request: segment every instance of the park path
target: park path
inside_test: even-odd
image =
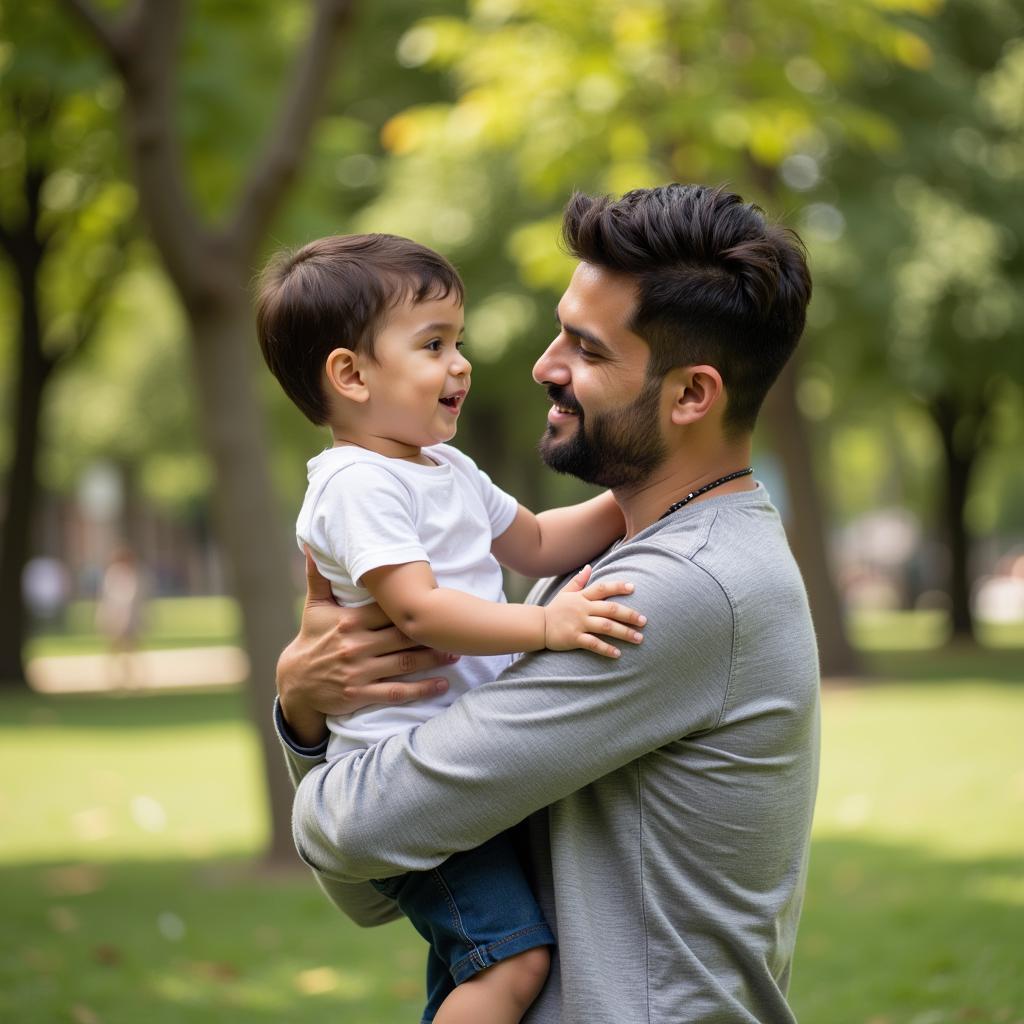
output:
[[[129,654],[92,654],[39,657],[30,660],[27,669],[30,684],[36,691],[49,694],[171,689],[234,685],[243,682],[248,676],[249,665],[245,652],[235,646],[213,646],[209,647],[140,651]]]

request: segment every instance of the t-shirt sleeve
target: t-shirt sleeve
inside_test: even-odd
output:
[[[455,470],[465,476],[479,495],[484,505],[490,525],[492,537],[498,537],[507,530],[514,520],[518,510],[517,500],[497,486],[484,471],[480,469],[470,457],[450,445],[442,445],[437,449],[438,453],[443,453],[452,464]]]
[[[518,501],[513,497],[493,483],[490,478],[485,472],[474,466],[481,495],[487,510],[489,520],[491,525],[492,537],[496,538],[506,531],[514,520],[518,510]]]
[[[357,462],[334,473],[322,489],[312,515],[311,532],[314,548],[319,548],[344,569],[356,585],[367,571],[383,566],[430,560],[417,534],[414,515],[415,498],[407,486],[386,468]]]

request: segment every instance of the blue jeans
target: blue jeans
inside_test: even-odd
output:
[[[419,932],[430,944],[427,967],[428,1002],[421,1020],[429,1022],[452,989],[488,966],[532,948],[556,943],[527,882],[510,833],[502,833],[476,849],[455,854],[436,868],[371,882],[377,890],[393,899]]]

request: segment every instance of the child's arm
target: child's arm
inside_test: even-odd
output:
[[[597,638],[599,634],[638,644],[643,636],[635,629],[647,620],[635,610],[604,599],[613,595],[632,593],[632,584],[604,581],[587,586],[591,570],[587,566],[545,607],[490,602],[457,590],[438,587],[429,563],[421,561],[377,568],[364,574],[361,581],[396,626],[415,642],[452,653],[484,655],[532,651],[548,648],[554,650],[586,649],[610,657],[618,657],[620,650]]]
[[[625,526],[621,511],[612,494],[607,491],[593,499],[571,506],[546,511],[536,515],[521,505],[510,527],[492,542],[492,553],[500,563],[522,574],[533,577],[559,576],[574,570],[607,549],[612,542],[623,535]]]

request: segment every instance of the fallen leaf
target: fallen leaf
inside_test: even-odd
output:
[[[221,961],[195,961],[190,966],[191,971],[200,977],[210,980],[221,982],[234,980],[240,976],[240,971],[236,965]]]
[[[317,995],[332,991],[338,987],[339,979],[336,971],[330,967],[319,967],[300,972],[296,977],[296,988],[305,995]]]
[[[122,961],[122,954],[118,948],[110,944],[101,944],[93,948],[93,956],[97,963],[107,966],[117,966]]]
[[[98,867],[88,864],[77,864],[47,870],[43,876],[45,886],[55,895],[85,895],[93,893],[102,888],[106,881],[105,874]]]
[[[68,933],[77,930],[80,924],[78,917],[70,908],[62,905],[50,907],[48,914],[49,921],[54,930],[60,933]]]

